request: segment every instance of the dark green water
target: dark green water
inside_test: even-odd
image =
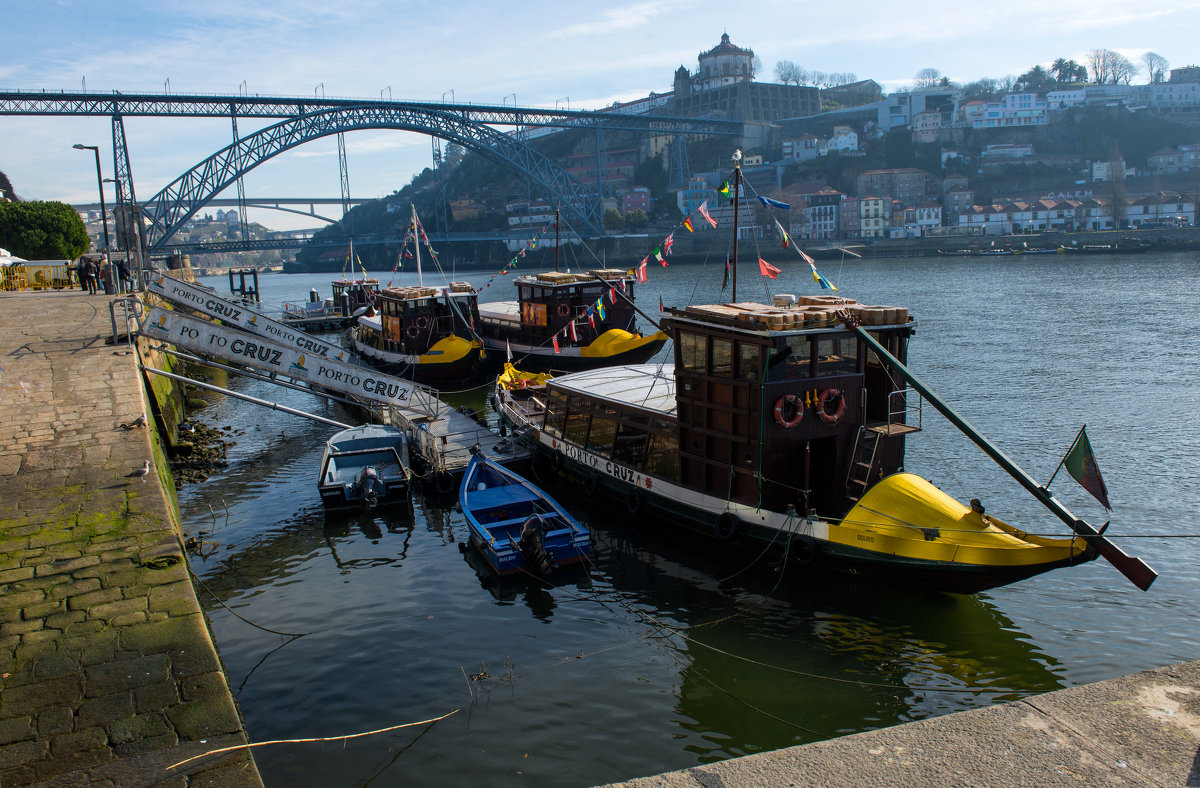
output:
[[[936,594],[777,567],[772,561],[702,550],[653,522],[631,520],[623,505],[566,493],[560,499],[593,530],[594,562],[550,587],[522,580],[488,583],[460,550],[467,526],[449,504],[415,498],[413,511],[373,517],[325,517],[314,484],[327,427],[231,400],[216,403],[202,419],[239,432],[228,471],[182,491],[185,531],[203,538],[192,568],[217,598],[255,625],[305,636],[292,639],[253,628],[200,592],[252,741],[336,736],[451,715],[441,722],[342,742],[272,745],[255,751],[267,785],[591,785],[655,773],[957,711],[1199,657],[1200,635],[1193,613],[1200,589],[1196,509],[1200,487],[1200,351],[1196,347],[1200,277],[1194,255],[875,260],[822,263],[822,272],[864,303],[908,306],[919,322],[909,355],[913,369],[1036,478],[1046,479],[1084,421],[1115,507],[1109,534],[1163,575],[1146,594],[1101,561],[975,596]],[[961,499],[979,497],[999,517],[1034,532],[1062,534],[1060,524],[929,408],[922,433],[910,439],[907,465]],[[677,266],[652,270],[638,297],[642,305],[722,302],[719,267]],[[327,296],[329,276],[261,276],[266,305],[304,298],[312,286]],[[237,387],[255,395],[343,419],[347,416],[310,396],[243,381]],[[1053,490],[1077,514],[1102,523],[1105,513],[1062,473]],[[811,276],[789,265],[774,292],[813,293]],[[763,283],[744,266],[738,298],[761,298]],[[498,277],[483,298],[510,298],[511,284]]]

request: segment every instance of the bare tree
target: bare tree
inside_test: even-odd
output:
[[[756,54],[752,62],[751,73],[752,78],[756,78],[759,74],[763,73],[764,67],[762,59]]]
[[[934,68],[923,68],[914,74],[914,87],[918,89],[936,86],[942,75],[940,71]]]
[[[1087,56],[1087,64],[1093,76],[1093,81],[1098,84],[1103,84],[1107,82],[1110,72],[1110,56],[1112,52],[1106,49],[1092,49]]]
[[[1145,52],[1141,59],[1146,69],[1149,83],[1160,83],[1165,82],[1166,74],[1169,64],[1165,58],[1154,52]]]
[[[800,85],[800,72],[803,70],[796,64],[789,60],[782,60],[777,62],[774,72],[777,80],[783,84],[789,84]]]
[[[1138,73],[1138,67],[1126,57],[1118,53],[1114,53],[1112,69],[1113,84],[1130,84],[1133,78]]]

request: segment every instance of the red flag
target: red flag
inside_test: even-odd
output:
[[[758,260],[761,274],[774,280],[782,271],[778,268],[772,265],[759,257]]]
[[[588,313],[588,320],[591,327],[595,330],[595,324],[594,311],[589,308]]]
[[[671,252],[671,248],[673,244],[673,233],[670,233],[664,241],[663,245],[663,249],[664,255],[669,255]]]
[[[648,258],[645,258],[640,264],[637,269],[637,279],[639,283],[647,283],[647,270]]]
[[[615,288],[610,286],[609,297],[610,303],[615,305],[616,301]]]
[[[660,312],[665,312],[665,307],[663,303],[662,297],[660,294],[659,299],[659,306]]]
[[[716,228],[718,224],[717,220],[712,217],[708,211],[707,206],[707,200],[698,207],[698,210],[701,214],[708,222],[712,228]]]
[[[572,321],[569,325],[571,338],[573,342],[578,342],[578,338],[575,321]]]
[[[558,340],[558,336],[556,333],[552,338],[553,348],[556,355],[560,352]]]
[[[686,228],[688,232],[694,232],[690,217],[685,217],[682,224]]]

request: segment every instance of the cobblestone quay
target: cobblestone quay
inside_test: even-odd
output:
[[[64,291],[0,294],[0,786],[34,785],[262,785],[248,751],[206,757],[172,769],[180,761],[221,747],[246,743],[246,736],[183,559],[170,479],[152,428],[131,426],[141,414],[150,412],[131,348],[111,345],[110,297]]]

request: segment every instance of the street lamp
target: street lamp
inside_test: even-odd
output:
[[[95,156],[97,179],[100,198],[104,237],[104,251],[106,258],[110,248],[110,244],[106,208],[103,187],[103,183],[98,146],[89,146],[81,144],[75,144],[71,147],[81,150],[91,150]],[[106,290],[107,294],[111,295],[111,282],[106,281]]]

